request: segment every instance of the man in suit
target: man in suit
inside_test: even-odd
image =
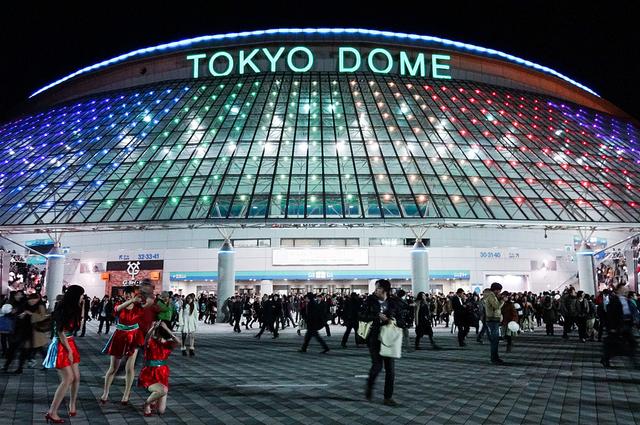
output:
[[[460,347],[464,347],[466,344],[464,341],[469,331],[469,321],[467,315],[467,310],[465,306],[465,296],[463,288],[459,288],[456,293],[451,299],[454,316],[454,323],[458,329],[458,341]]]

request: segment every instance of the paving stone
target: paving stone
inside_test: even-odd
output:
[[[129,407],[119,405],[124,383],[122,370],[115,380],[108,405],[101,406],[97,401],[102,391],[103,377],[108,365],[108,357],[98,353],[108,337],[98,336],[93,322],[88,325],[87,337],[77,339],[82,358],[78,416],[66,423],[99,425],[118,424],[324,424],[505,424],[640,423],[640,404],[636,401],[640,372],[633,370],[626,359],[614,359],[615,369],[605,370],[599,367],[600,345],[596,343],[581,344],[573,340],[565,341],[558,337],[546,337],[543,330],[515,337],[513,353],[500,353],[508,365],[499,367],[489,364],[489,344],[478,345],[470,336],[468,346],[460,350],[456,345],[456,337],[444,328],[436,328],[436,338],[443,351],[426,350],[408,353],[396,362],[396,381],[394,397],[401,405],[395,408],[382,405],[383,371],[378,379],[372,403],[364,400],[364,386],[370,363],[367,350],[351,347],[345,350],[338,348],[342,328],[332,327],[333,336],[326,339],[333,350],[327,355],[319,354],[320,348],[314,341],[305,355],[297,352],[302,340],[291,328],[283,331],[280,338],[256,340],[252,331],[235,334],[229,325],[201,325],[196,341],[196,357],[183,357],[178,349],[170,357],[171,374],[168,404],[165,415],[145,418],[141,414],[143,401],[148,395],[143,388],[134,387]],[[53,371],[42,372],[38,367],[20,375],[0,374],[0,421],[3,425],[41,423],[58,384],[57,374]],[[64,416],[65,406],[58,412]]]

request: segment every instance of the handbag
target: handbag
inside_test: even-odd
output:
[[[3,315],[5,316],[0,316],[0,333],[4,333],[11,334],[14,332],[15,326],[15,319],[12,317],[7,316],[9,315]]]
[[[381,344],[380,355],[384,357],[397,358],[401,358],[403,334],[402,329],[396,326],[394,320],[392,322],[381,327],[379,337]]]
[[[361,337],[365,341],[368,337],[371,329],[372,321],[368,322],[364,321],[359,321],[359,323],[357,335]]]

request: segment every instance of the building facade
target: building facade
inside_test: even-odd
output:
[[[32,112],[0,126],[0,231],[21,243],[56,231],[61,247],[67,247],[65,281],[84,284],[96,293],[136,281],[137,273],[123,280],[118,262],[135,263],[130,270],[153,274],[159,288],[188,291],[215,289],[218,281],[216,252],[226,238],[233,240],[236,256],[236,289],[244,291],[368,291],[371,281],[381,276],[411,288],[411,251],[417,238],[427,243],[430,289],[447,292],[460,286],[474,291],[497,279],[513,290],[553,290],[576,273],[576,250],[621,240],[638,227],[638,126],[633,119],[587,87],[551,69],[501,52],[433,37],[351,29],[289,29],[202,37],[135,51],[76,72],[34,92],[29,102]]]

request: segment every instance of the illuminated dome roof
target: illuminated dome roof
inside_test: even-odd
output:
[[[337,61],[331,50],[343,45],[342,35],[320,40],[307,35],[297,39],[295,33],[285,40],[266,39],[259,47],[311,45],[318,47],[318,69],[280,68],[215,77],[204,73],[194,79],[184,52],[228,50],[230,56],[257,43],[259,36],[243,37],[243,42],[202,47],[203,41],[148,52],[149,56],[80,73],[49,88],[35,113],[0,126],[0,228],[16,229],[144,224],[161,225],[211,223],[287,223],[306,222],[367,223],[497,222],[607,224],[638,222],[638,128],[613,106],[587,90],[548,72],[507,58],[498,69],[493,58],[478,59],[479,51],[463,53],[463,47],[428,47],[451,55],[451,79],[380,71],[385,53],[354,72],[339,72],[327,65]],[[361,44],[349,33],[350,47],[371,53],[374,43],[387,49],[395,61],[406,50],[419,50],[415,40],[380,40],[381,35],[358,34]],[[485,72],[472,72],[478,60],[486,66]],[[166,65],[180,60],[177,72]]]

